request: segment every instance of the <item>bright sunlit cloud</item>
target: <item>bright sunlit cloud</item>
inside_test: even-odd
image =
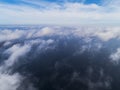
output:
[[[1,11],[0,18],[0,24],[57,24],[66,25],[73,24],[71,25],[89,24],[104,24],[111,25],[115,24],[119,25],[120,21],[120,10],[119,6],[120,0],[115,0],[117,1],[111,0],[102,0],[100,6],[99,3],[88,3],[90,4],[83,3],[88,0],[76,0],[81,2],[69,2],[69,0],[66,0],[66,2],[61,2],[63,3],[58,2],[54,2],[56,1],[54,0],[51,2],[40,0],[21,0],[21,3],[10,3],[1,2],[0,5],[0,13]],[[76,1],[74,0],[73,0],[71,1]]]

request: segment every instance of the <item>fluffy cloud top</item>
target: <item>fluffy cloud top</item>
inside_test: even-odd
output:
[[[36,38],[44,37],[57,36],[67,36],[71,35],[77,37],[84,37],[86,38],[89,37],[87,38],[92,37],[96,37],[102,40],[103,41],[108,41],[112,39],[117,38],[119,39],[120,35],[120,27],[102,27],[98,26],[100,27],[91,26],[93,27],[89,26],[77,27],[71,28],[73,27],[67,28],[69,27],[52,26],[47,26],[49,27],[44,27],[36,29],[30,29],[29,27],[29,30],[1,30],[0,33],[0,42],[5,42],[4,45],[10,44],[10,41],[19,39],[20,40]],[[35,41],[34,42],[35,44]]]
[[[17,90],[18,87],[22,78],[21,77],[19,74],[15,74],[11,75],[7,74],[1,74],[1,71],[0,73],[0,89],[3,90],[7,90],[12,89],[13,90]]]
[[[56,83],[60,86],[60,83],[55,79],[58,78],[59,80],[59,75],[63,74],[63,82],[67,77],[70,83],[65,85],[65,86],[64,90],[68,84],[70,88],[72,83],[74,87],[74,81],[76,81],[76,79],[79,84],[78,85],[79,87],[81,83],[87,85],[89,89],[93,89],[102,88],[100,87],[107,89],[111,88],[113,82],[112,82],[111,78],[115,80],[111,73],[109,70],[111,71],[111,67],[115,68],[113,64],[111,64],[110,60],[117,62],[119,64],[120,49],[119,48],[120,44],[115,41],[113,42],[114,39],[120,41],[120,27],[91,27],[87,26],[83,27],[76,27],[46,26],[41,26],[43,27],[35,26],[36,27],[30,26],[24,26],[24,29],[21,29],[22,25],[16,28],[14,30],[10,28],[3,28],[0,32],[0,54],[1,58],[0,69],[0,89],[3,90],[9,90],[7,89],[16,90],[36,90],[35,86],[34,88],[34,83],[40,84],[41,81],[42,85],[39,86],[42,87],[47,87],[42,84],[48,85],[48,80],[50,80],[53,86],[58,89],[56,85]],[[84,68],[85,73],[87,73],[85,77],[80,77],[80,74],[84,74],[83,69]],[[45,75],[49,75],[49,71],[50,71],[51,78]],[[96,75],[97,72],[98,76],[94,77],[94,73]],[[96,81],[92,80],[92,78],[97,78],[96,79]],[[34,78],[30,78],[33,74]],[[70,78],[68,78],[68,75],[70,75]],[[58,82],[52,81],[54,80]],[[33,79],[30,81],[28,80]],[[112,52],[115,51],[115,53]],[[15,70],[17,69],[18,71]],[[81,69],[83,70],[78,70]],[[119,74],[114,74],[117,75]],[[35,77],[37,76],[38,78]]]

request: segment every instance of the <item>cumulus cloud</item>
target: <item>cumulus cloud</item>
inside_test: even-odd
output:
[[[8,40],[17,39],[21,37],[23,37],[25,32],[21,30],[14,30],[16,31],[8,30],[1,30],[0,33],[0,42]]]
[[[8,89],[15,90],[35,90],[37,89],[33,87],[35,86],[29,81],[28,83],[27,81],[25,85],[22,85],[23,80],[24,82],[25,76],[23,76],[19,73],[15,72],[17,73],[12,73],[12,68],[13,68],[15,63],[16,63],[20,60],[19,58],[26,56],[28,52],[29,54],[30,50],[31,52],[32,46],[37,45],[38,49],[37,48],[38,52],[39,52],[43,50],[46,50],[51,48],[51,47],[55,47],[52,45],[50,48],[49,44],[50,45],[54,43],[54,40],[52,39],[45,40],[41,38],[40,40],[40,37],[49,36],[50,34],[50,36],[54,33],[52,28],[46,27],[45,27],[40,30],[4,30],[0,31],[1,32],[0,35],[1,39],[0,37],[0,43],[3,43],[3,46],[0,47],[6,47],[4,51],[2,52],[3,54],[8,56],[9,57],[5,60],[3,60],[3,62],[0,67],[0,89],[3,90],[10,90]]]
[[[95,33],[96,35],[97,36],[102,39],[102,40],[107,41],[114,38],[120,37],[120,31],[119,33],[120,28],[115,28],[117,27],[113,28],[105,28],[107,29],[101,32],[97,32]]]
[[[4,52],[6,53],[10,53],[11,54],[9,58],[7,58],[9,59],[5,61],[5,67],[9,67],[13,65],[18,59],[18,58],[24,56],[22,55],[26,55],[26,53],[30,51],[31,47],[30,45],[26,45],[22,46],[18,45],[15,45],[13,46]]]
[[[8,60],[5,60],[4,65],[3,63],[0,67],[0,89],[3,90],[9,90],[9,89],[13,90],[17,90],[20,85],[21,81],[22,83],[23,77],[24,76],[22,76],[18,73],[11,74],[11,69],[8,68],[11,67],[16,61],[17,63],[18,58],[23,56],[26,55],[27,52],[29,52],[31,47],[28,45],[21,46],[18,44],[16,45],[14,45],[8,49],[3,53],[8,54],[10,54],[10,58],[9,56]]]
[[[46,27],[44,28],[39,31],[37,31],[37,33],[33,36],[37,37],[42,36],[51,36],[49,35],[54,34],[54,30],[53,29],[49,27]]]
[[[120,35],[120,27],[102,27],[98,26],[100,27],[90,26],[74,27],[75,28],[70,27],[70,28],[61,27],[51,26],[47,26],[49,27],[45,27],[37,29],[21,30],[1,30],[0,33],[0,42],[7,42],[3,44],[6,46],[6,45],[11,43],[9,42],[12,40],[18,40],[16,39],[20,40],[38,38],[48,36],[46,37],[55,36],[70,36],[81,37],[85,37],[85,39],[83,39],[87,42],[88,40],[88,42],[92,40],[91,39],[90,37],[96,37],[102,40],[103,41],[108,41],[112,39],[117,38],[119,39]],[[64,29],[64,33],[63,31],[62,29]],[[35,41],[34,42],[35,44]]]

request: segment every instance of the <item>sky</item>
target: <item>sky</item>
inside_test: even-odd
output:
[[[119,3],[120,5],[120,0],[0,0],[0,24],[45,24],[64,25],[85,25],[93,24],[114,25],[119,25],[120,23],[120,10]]]

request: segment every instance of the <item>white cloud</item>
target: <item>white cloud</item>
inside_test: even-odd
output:
[[[45,36],[49,36],[54,33],[54,30],[52,28],[48,27],[44,27],[44,28],[38,31],[36,31],[38,32],[34,34],[34,37]]]
[[[11,69],[8,68],[13,65],[18,59],[20,57],[24,55],[28,52],[30,51],[30,46],[28,45],[21,46],[19,45],[15,45],[5,51],[4,53],[6,53],[10,54],[10,58],[9,56],[8,60],[5,61],[4,64],[3,63],[0,67],[0,90],[17,90],[17,89],[20,85],[22,81],[23,77],[18,73],[13,74],[11,73]]]
[[[25,32],[21,30],[14,30],[16,31],[8,30],[1,30],[0,33],[0,42],[8,40],[16,39],[20,38],[24,36]]]
[[[0,73],[0,90],[17,90],[17,89],[20,84],[21,79],[22,79],[20,75],[16,73],[16,74],[11,75],[7,74],[1,74],[1,71]]]
[[[39,46],[38,47],[38,52],[47,50],[48,49],[54,49],[54,45],[53,45],[50,47],[49,45],[54,43],[54,40],[50,39],[46,40],[41,40],[41,42]]]
[[[24,56],[22,55],[26,55],[31,49],[31,46],[29,45],[20,46],[19,44],[17,45],[15,45],[10,48],[4,52],[7,53],[7,52],[11,54],[9,58],[7,58],[9,59],[5,61],[5,67],[9,67],[13,65],[18,59],[18,58]]]
[[[120,37],[120,30],[119,32],[120,29],[117,30],[113,29],[114,30],[111,29],[109,30],[104,31],[100,32],[97,32],[95,33],[97,37],[98,36],[101,40],[106,41],[107,41],[114,38]]]
[[[24,30],[1,30],[0,33],[0,42],[5,42],[4,46],[5,45],[12,43],[12,39],[13,40],[21,39],[19,40],[29,39],[38,38],[46,36],[61,36],[62,39],[62,36],[69,36],[81,37],[85,37],[85,41],[91,40],[90,36],[91,37],[97,37],[103,41],[108,41],[115,38],[119,39],[120,37],[120,27],[104,27],[98,26],[100,27],[96,26],[97,27],[93,26],[89,26],[75,27],[74,28],[70,27],[72,29],[68,29],[70,30],[64,28],[64,27],[49,26],[45,27],[44,27],[40,29],[36,29]],[[31,40],[31,44],[33,41],[33,43],[37,42],[36,43],[41,42],[41,39],[40,41],[36,39],[37,40]],[[70,37],[66,37],[68,38]]]
[[[120,27],[102,27],[98,26],[100,27],[85,27],[79,28],[74,31],[74,34],[81,37],[85,37],[88,38],[92,36],[97,37],[103,41],[108,41],[115,38],[119,39],[120,37]]]
[[[9,56],[7,60],[6,59],[2,65],[1,63],[0,70],[0,90],[17,90],[18,88],[28,90],[36,90],[36,87],[35,89],[31,82],[27,82],[27,87],[23,85],[22,87],[21,84],[25,78],[25,77],[18,73],[14,73],[14,74],[11,73],[12,69],[9,67],[11,67],[19,60],[21,60],[18,58],[25,56],[29,51],[30,53],[30,51],[32,47],[32,45],[37,44],[38,44],[39,50],[42,49],[48,49],[50,44],[53,44],[54,42],[55,41],[51,39],[45,40],[39,39],[37,38],[37,40],[35,35],[39,32],[38,36],[36,37],[39,37],[48,35],[52,32],[49,31],[49,28],[46,27],[41,30],[41,34],[40,31],[34,30],[24,31],[18,30],[20,31],[16,30],[12,31],[13,30],[3,30],[2,33],[4,34],[0,34],[1,40],[2,41],[7,41],[4,44],[4,46],[9,46],[9,45],[11,46],[2,53],[7,54],[9,55],[7,56]],[[13,39],[23,39],[21,38],[25,39],[29,39],[31,40],[26,40],[23,45],[19,44],[20,43],[16,44],[12,44],[14,45],[10,44],[15,40]],[[34,38],[35,36],[35,39],[31,39],[29,38]],[[12,40],[12,39],[14,40],[9,42],[9,40]],[[9,37],[14,36],[11,38]],[[7,37],[4,36],[9,36]],[[24,36],[26,37],[23,37]]]
[[[110,55],[110,59],[111,58],[113,62],[118,63],[119,63],[120,59],[120,48],[118,48],[116,52]]]
[[[58,4],[53,3],[49,3],[33,1],[24,0],[25,2],[30,3],[35,5],[44,7],[44,9],[38,8],[39,7],[35,8],[34,7],[27,5],[15,5],[5,4],[1,3],[0,6],[0,12],[3,12],[0,14],[0,18],[2,22],[0,22],[2,24],[38,24],[63,24],[61,25],[68,24],[78,24],[76,25],[83,24],[117,24],[115,23],[119,24],[120,19],[120,15],[119,10],[120,12],[119,4],[118,6],[119,1],[113,1],[115,2],[111,4],[111,2],[107,3],[108,0],[106,2],[107,4],[102,4],[104,5],[100,6],[96,4],[90,4],[86,5],[82,3],[69,3],[67,2],[63,5],[62,6]],[[105,1],[103,2],[105,3]]]
[[[34,29],[28,30],[24,31],[26,30],[1,30],[0,33],[0,42],[8,41],[9,42],[11,40],[22,39],[22,38],[26,39],[39,37],[46,36],[50,36],[54,34],[55,32],[55,30],[53,28],[49,27],[45,27],[40,30],[36,29],[38,30],[32,30]],[[4,43],[7,44],[9,43]]]

